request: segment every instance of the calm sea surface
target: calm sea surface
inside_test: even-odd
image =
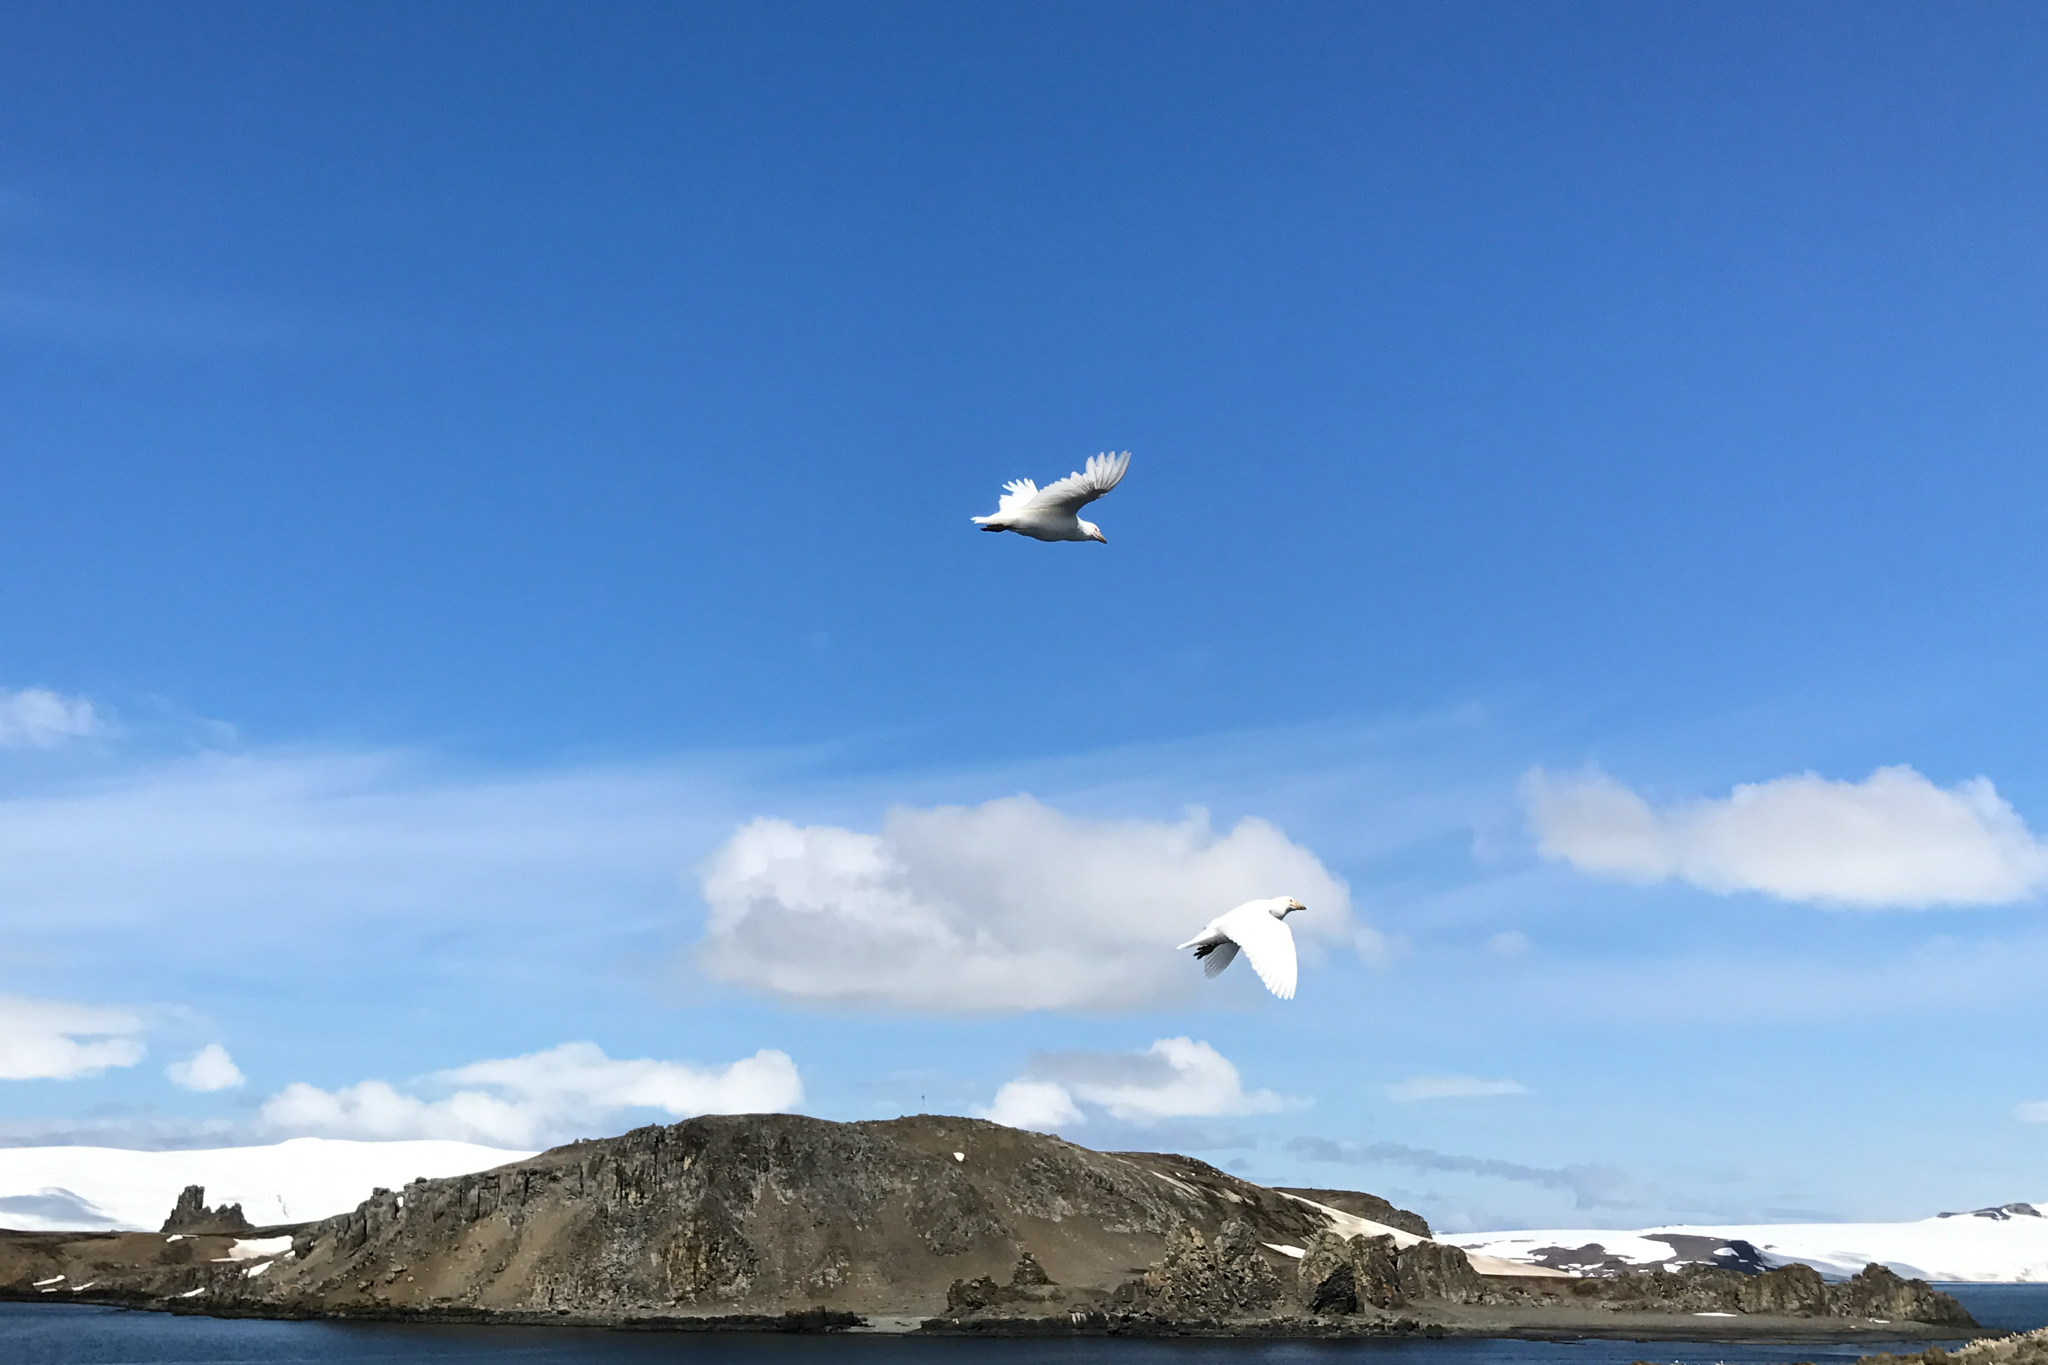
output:
[[[1164,1365],[1185,1360],[1210,1365],[1513,1365],[1624,1365],[1640,1359],[1686,1365],[1763,1365],[1790,1360],[1842,1365],[1883,1344],[1746,1346],[1708,1343],[1601,1341],[1551,1343],[1508,1340],[1385,1340],[1339,1343],[1102,1339],[1010,1340],[910,1339],[874,1336],[685,1335],[548,1328],[490,1328],[217,1320],[79,1306],[0,1303],[0,1365],[237,1365],[241,1362],[322,1365],[380,1362],[427,1365],[510,1362],[520,1365],[651,1365],[665,1361],[684,1365]],[[2014,1330],[2048,1325],[2048,1285],[1945,1285],[1987,1326]]]

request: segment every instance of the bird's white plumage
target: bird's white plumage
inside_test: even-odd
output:
[[[1016,479],[1005,484],[1003,495],[999,498],[998,516],[1015,513],[1030,505],[1039,492],[1034,481],[1027,479]],[[978,523],[989,519],[975,518]]]
[[[1284,921],[1287,914],[1305,908],[1291,898],[1278,897],[1247,902],[1209,922],[1201,933],[1178,947],[1183,950],[1193,948],[1204,958],[1205,973],[1212,978],[1229,965],[1241,949],[1266,987],[1280,999],[1292,999],[1297,986],[1297,957],[1292,935]]]
[[[1129,467],[1129,451],[1116,454],[1100,454],[1090,457],[1082,471],[1072,473],[1036,493],[1031,502],[1032,507],[1071,513],[1111,491],[1121,480]]]
[[[1072,473],[1041,490],[1029,479],[1015,479],[1006,484],[995,514],[971,518],[986,531],[1012,531],[1042,541],[1095,540],[1107,542],[1098,527],[1077,517],[1079,509],[1115,488],[1128,469],[1130,455],[1128,451],[1116,454],[1105,453],[1090,457],[1082,471]]]

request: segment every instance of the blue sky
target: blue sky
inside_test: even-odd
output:
[[[2048,21],[2024,5],[540,6],[16,5],[0,21],[0,797],[0,1133],[7,1141],[238,1142],[290,1131],[451,1135],[448,1094],[491,1089],[506,1142],[604,1131],[739,1097],[838,1118],[986,1109],[1016,1080],[1067,1096],[1080,1142],[1181,1147],[1262,1178],[1381,1190],[1454,1227],[1923,1213],[2042,1195],[2047,871],[2042,546]],[[1206,986],[1167,950],[1238,884],[1314,883],[1300,998],[1272,1002],[1242,970]],[[1092,511],[1108,546],[976,535],[1001,483],[1129,448],[1130,478]],[[213,1043],[242,1082],[194,1092],[164,1072]]]

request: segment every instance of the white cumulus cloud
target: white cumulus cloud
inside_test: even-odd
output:
[[[0,995],[0,1080],[65,1079],[97,1076],[108,1068],[132,1066],[142,1060],[147,1050],[137,1036],[145,1027],[142,1020],[126,1011],[59,1001]]]
[[[1347,887],[1312,855],[1267,822],[1248,817],[1220,835],[1201,811],[1176,821],[1078,819],[1022,795],[973,806],[891,809],[879,835],[759,817],[733,834],[701,868],[701,889],[710,911],[699,960],[715,976],[793,1000],[959,1011],[1137,1007],[1174,997],[1201,984],[1200,974],[1171,947],[1235,904],[1270,895],[1293,895],[1310,909],[1289,921],[1299,939],[1354,942]]]
[[[1409,1078],[1385,1087],[1389,1098],[1398,1104],[1450,1098],[1476,1098],[1525,1094],[1527,1087],[1511,1079],[1491,1080],[1462,1075],[1424,1075]]]
[[[48,748],[100,732],[105,727],[91,702],[83,698],[67,696],[45,688],[27,688],[15,690],[0,689],[0,748]]]
[[[982,1118],[1011,1127],[1042,1132],[1054,1132],[1061,1128],[1085,1123],[1085,1117],[1066,1087],[1054,1081],[1020,1078],[1006,1083],[998,1089],[991,1105],[978,1112]]]
[[[303,1082],[291,1084],[263,1104],[260,1117],[265,1127],[279,1132],[379,1139],[439,1138],[526,1149],[606,1132],[627,1109],[657,1110],[677,1119],[708,1113],[780,1112],[800,1104],[804,1091],[794,1063],[784,1052],[766,1049],[717,1069],[654,1059],[611,1059],[593,1042],[575,1042],[519,1057],[481,1061],[435,1074],[427,1080],[454,1091],[438,1099],[423,1099],[376,1079],[328,1092]]]
[[[1642,882],[1676,878],[1718,893],[1757,891],[1783,899],[1863,907],[1924,907],[1941,904],[2002,904],[2028,898],[2048,883],[2048,850],[1985,777],[1942,789],[1908,766],[1881,767],[1860,783],[1830,780],[1808,772],[1736,787],[1727,798],[1699,800],[1655,808],[1628,787],[1598,772],[1558,778],[1537,769],[1524,778],[1523,794],[1541,855],[1596,875]]]
[[[205,1046],[191,1057],[171,1063],[166,1069],[166,1075],[176,1085],[195,1092],[212,1092],[241,1086],[246,1079],[225,1048],[216,1042]]]
[[[1267,1090],[1245,1091],[1237,1067],[1206,1042],[1179,1036],[1158,1040],[1144,1050],[1130,1053],[1076,1052],[1041,1054],[1033,1058],[1024,1075],[1003,1085],[981,1116],[1010,1126],[1045,1131],[1084,1124],[1089,1111],[1098,1110],[1119,1122],[1145,1125],[1176,1118],[1213,1117],[1273,1112],[1290,1107],[1289,1099]]]

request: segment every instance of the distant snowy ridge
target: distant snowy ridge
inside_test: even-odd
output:
[[[1851,1276],[1875,1261],[1902,1275],[1936,1281],[2048,1283],[2048,1218],[2037,1212],[2038,1204],[2009,1204],[1966,1214],[1943,1214],[1914,1222],[1814,1224],[1673,1225],[1630,1232],[1610,1229],[1554,1229],[1447,1235],[1438,1240],[1504,1259],[1565,1269],[1594,1269],[1604,1262],[1640,1267],[1698,1260],[1729,1265],[1743,1258],[1737,1243],[1748,1243],[1768,1266],[1802,1262],[1830,1276]],[[1722,1250],[1699,1254],[1703,1243]]]
[[[297,1137],[274,1145],[183,1151],[146,1151],[78,1146],[0,1148],[0,1228],[34,1231],[89,1230],[157,1230],[186,1185],[204,1185],[208,1205],[240,1204],[251,1223],[259,1226],[321,1219],[353,1209],[379,1187],[396,1189],[417,1177],[437,1178],[472,1173],[527,1158],[535,1153],[450,1141],[365,1141]]]

